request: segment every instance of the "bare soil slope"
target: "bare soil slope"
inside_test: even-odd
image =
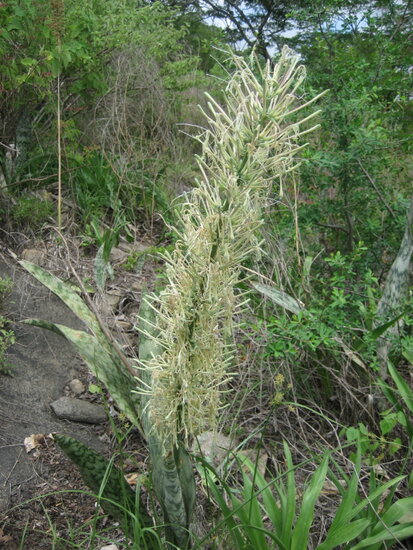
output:
[[[47,434],[53,432],[63,432],[86,442],[97,449],[102,449],[103,445],[98,436],[96,427],[89,425],[59,420],[50,408],[50,403],[62,396],[65,387],[73,378],[87,378],[87,371],[71,346],[62,338],[55,334],[30,326],[19,323],[21,319],[34,317],[68,325],[74,328],[82,328],[81,323],[62,302],[13,261],[2,257],[0,261],[0,277],[10,276],[14,282],[14,288],[1,313],[16,322],[12,327],[16,336],[16,344],[9,350],[8,361],[12,366],[12,377],[0,373],[0,511],[5,511],[12,505],[18,503],[30,495],[30,489],[47,477],[47,465],[34,459],[32,453],[28,454],[24,446],[24,439],[32,434]]]

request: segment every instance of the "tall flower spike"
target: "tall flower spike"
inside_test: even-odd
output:
[[[228,369],[233,361],[233,318],[240,306],[234,293],[242,264],[250,254],[259,254],[261,243],[259,229],[263,222],[262,213],[274,183],[295,167],[294,155],[300,148],[296,141],[302,133],[300,122],[289,120],[292,112],[296,113],[314,100],[298,105],[297,90],[305,78],[305,68],[299,64],[299,57],[288,48],[284,48],[277,64],[273,67],[268,63],[262,68],[253,55],[251,65],[241,57],[231,56],[236,68],[226,87],[226,108],[220,105],[208,95],[208,112],[204,112],[208,126],[197,138],[202,145],[202,153],[197,159],[202,177],[181,207],[179,237],[173,254],[165,254],[167,283],[160,295],[147,298],[156,309],[159,344],[164,352],[141,366],[151,370],[152,380],[150,389],[140,387],[138,391],[150,394],[148,415],[153,430],[160,435],[165,453],[181,440],[186,440],[215,425],[224,381],[228,380]]]

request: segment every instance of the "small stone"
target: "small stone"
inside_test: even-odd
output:
[[[51,407],[58,418],[78,422],[97,424],[105,422],[107,418],[105,410],[103,406],[90,403],[86,401],[69,397],[62,397],[52,403],[51,402]]]
[[[79,395],[85,392],[85,387],[83,383],[78,379],[74,379],[69,383],[69,387],[72,392],[76,395]]]
[[[114,315],[114,310],[116,310],[119,304],[121,298],[121,294],[114,292],[107,292],[103,294],[96,297],[95,304],[99,312],[102,316],[106,317]]]
[[[45,251],[36,249],[24,249],[22,253],[22,259],[33,263],[37,265],[41,266],[44,260],[46,255]]]
[[[109,258],[111,262],[122,262],[126,260],[129,254],[129,253],[114,246],[111,250]]]
[[[115,309],[118,307],[122,294],[121,292],[114,290],[108,290],[104,295],[104,299],[107,304],[113,309]]]
[[[198,452],[217,466],[222,463],[231,450],[237,447],[237,441],[218,432],[209,431],[201,434],[193,444],[193,452]]]
[[[239,455],[247,457],[256,467],[259,472],[260,472],[262,476],[265,476],[268,460],[268,456],[265,452],[261,450],[257,451],[256,449],[242,449]],[[246,467],[242,466],[245,471],[248,471]],[[258,452],[258,457],[256,456]]]
[[[109,544],[111,545],[106,545],[100,548],[102,549],[99,550],[118,550],[118,546],[114,544]]]

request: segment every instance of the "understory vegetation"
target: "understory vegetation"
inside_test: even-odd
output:
[[[120,549],[167,549],[301,550],[413,548],[413,355],[411,269],[413,246],[413,173],[412,156],[413,98],[412,5],[406,0],[324,0],[304,2],[229,1],[11,0],[0,4],[0,240],[17,253],[40,242],[69,251],[76,245],[76,256],[94,259],[93,279],[77,276],[75,291],[55,275],[24,259],[19,263],[65,302],[90,330],[85,332],[33,318],[26,322],[58,333],[71,342],[96,379],[92,390],[106,402],[116,446],[108,460],[65,434],[55,434],[55,441],[80,470],[90,493],[123,534],[113,540],[99,521],[99,508],[86,525],[69,526],[65,534],[51,526],[42,536],[50,548],[100,548],[113,542]],[[98,313],[95,303],[124,272],[140,281],[139,312],[129,319],[139,335],[139,344],[125,349]],[[132,489],[125,479],[123,465],[135,455],[129,443],[133,434],[145,441],[147,460]],[[14,336],[0,316],[0,373],[6,369],[3,357]],[[157,280],[142,281],[145,265],[156,265]],[[0,302],[11,282],[0,280]],[[21,535],[20,549],[29,536],[28,527]],[[112,253],[127,250],[117,264]],[[135,248],[149,236],[151,246]]]

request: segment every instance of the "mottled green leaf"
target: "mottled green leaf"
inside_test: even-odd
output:
[[[79,295],[71,288],[58,278],[44,270],[40,267],[30,262],[23,260],[18,262],[39,281],[43,284],[59,297],[73,312],[76,316],[84,322],[88,328],[98,336],[102,334],[102,331],[96,317],[85,304]]]
[[[104,250],[105,244],[102,244],[99,248],[95,257],[94,272],[95,280],[97,285],[100,290],[104,290],[107,278],[113,279],[114,275],[113,269],[109,261],[105,259],[104,254]]]
[[[153,527],[153,522],[142,502],[128,484],[120,470],[110,461],[106,460],[103,456],[74,438],[61,434],[54,434],[54,439],[69,458],[79,469],[83,479],[87,485],[97,497],[104,511],[122,523],[125,529],[131,532],[136,528],[134,524],[133,517],[137,518],[141,527]],[[153,535],[150,531],[146,531],[146,548],[158,548],[158,544],[152,547]]]
[[[291,296],[284,292],[276,289],[271,286],[262,284],[261,283],[251,282],[252,286],[258,291],[272,300],[273,302],[287,310],[295,314],[297,314],[304,309],[304,306],[297,300]]]

